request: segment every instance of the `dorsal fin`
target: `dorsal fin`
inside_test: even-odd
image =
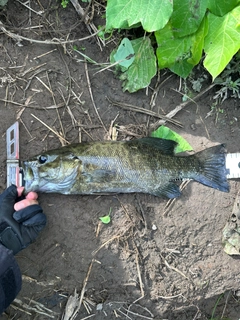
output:
[[[132,140],[132,142],[136,141],[141,144],[146,144],[150,146],[159,150],[168,155],[173,155],[174,153],[174,148],[175,148],[177,144],[178,143],[172,140],[168,140],[154,137],[145,137],[136,140]]]

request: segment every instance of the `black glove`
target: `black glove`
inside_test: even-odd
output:
[[[44,227],[46,224],[46,217],[39,205],[31,205],[21,210],[17,211],[14,210],[14,204],[20,200],[18,196],[17,187],[12,185],[3,192],[0,196],[0,243],[9,249],[15,254],[26,247],[35,240],[39,233]]]

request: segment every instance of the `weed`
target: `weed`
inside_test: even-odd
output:
[[[61,6],[64,8],[66,8],[70,0],[61,0]]]
[[[224,293],[222,293],[218,298],[215,304],[212,312],[211,317],[209,320],[231,320],[230,318],[226,317],[223,316],[223,314],[220,316],[215,316],[217,306],[219,305],[220,300],[224,297]]]
[[[213,98],[214,99],[220,99],[221,103],[229,97],[238,98],[240,98],[240,78],[234,81],[233,82],[231,75],[224,80],[221,78],[217,78],[215,82],[221,86],[221,89],[217,91]]]
[[[102,223],[106,224],[110,223],[111,219],[110,215],[112,210],[112,208],[110,208],[109,211],[108,215],[101,217],[98,218],[102,221]]]

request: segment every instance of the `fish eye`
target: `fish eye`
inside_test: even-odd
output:
[[[44,164],[47,160],[47,157],[43,155],[39,156],[38,160],[40,164]]]

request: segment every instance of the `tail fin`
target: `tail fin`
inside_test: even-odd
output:
[[[224,145],[219,145],[212,147],[197,153],[195,155],[198,159],[200,163],[200,169],[198,173],[193,179],[203,184],[208,186],[219,190],[225,192],[229,192],[229,185],[226,177],[227,173],[225,163],[225,150]]]

